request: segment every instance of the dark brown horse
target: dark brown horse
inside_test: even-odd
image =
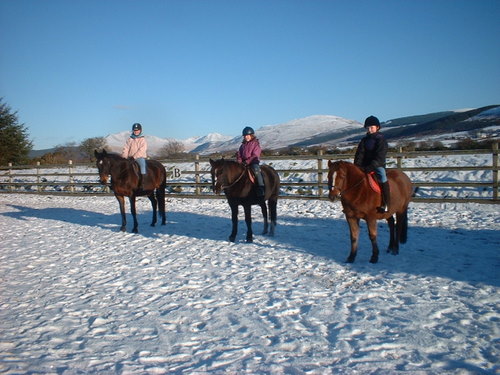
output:
[[[234,242],[237,234],[238,220],[238,206],[242,205],[244,209],[245,219],[247,229],[246,242],[253,242],[253,237],[251,213],[251,205],[260,205],[264,219],[264,227],[263,234],[267,234],[274,235],[277,217],[277,202],[279,194],[280,182],[279,176],[273,168],[262,164],[261,169],[265,185],[265,197],[259,197],[257,196],[254,182],[250,181],[250,169],[235,161],[220,159],[215,161],[210,158],[213,191],[218,194],[224,191],[232,213],[232,231],[229,237],[230,242]],[[269,230],[267,206],[266,201],[268,201],[271,224]]]
[[[372,246],[372,255],[370,262],[375,264],[378,260],[379,251],[377,243],[377,220],[387,219],[390,231],[390,240],[388,250],[395,254],[399,253],[399,243],[405,243],[407,239],[408,218],[407,214],[408,206],[413,193],[412,185],[408,176],[398,169],[386,169],[390,190],[390,204],[386,213],[379,213],[377,207],[381,205],[381,194],[374,191],[370,186],[366,173],[354,164],[344,161],[329,162],[328,184],[329,188],[329,198],[333,201],[339,197],[350,229],[351,251],[346,261],[350,263],[354,261],[357,253],[360,227],[359,223],[361,218],[367,222],[369,236]],[[397,218],[395,222],[394,213]]]
[[[110,187],[119,203],[122,220],[121,231],[126,231],[125,197],[129,198],[134,225],[131,232],[138,233],[138,224],[136,216],[136,197],[146,195],[151,202],[153,210],[153,216],[151,226],[155,226],[157,222],[157,210],[162,218],[162,225],[166,224],[165,204],[166,168],[159,162],[155,160],[147,160],[147,175],[143,182],[143,188],[140,188],[141,177],[139,167],[135,161],[123,158],[117,154],[109,153],[104,150],[100,152],[95,151],[96,163],[99,173],[100,183],[106,185],[108,182],[108,177],[111,176],[111,185]]]

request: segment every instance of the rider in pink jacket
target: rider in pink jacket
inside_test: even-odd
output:
[[[242,144],[241,144],[236,156],[238,162],[243,164],[243,165],[251,167],[257,180],[257,196],[262,197],[265,193],[265,188],[261,170],[259,165],[260,161],[261,149],[260,144],[258,140],[255,136],[254,130],[250,127],[245,127],[242,132],[243,138],[244,138]]]
[[[142,126],[138,123],[134,123],[132,129],[132,133],[130,137],[123,148],[122,153],[122,157],[127,158],[133,158],[139,165],[141,171],[142,177],[142,181],[144,181],[144,178],[147,173],[146,169],[147,147],[147,143],[145,138],[142,134]]]

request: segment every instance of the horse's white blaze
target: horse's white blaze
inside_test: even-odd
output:
[[[332,183],[331,190],[333,191],[335,188],[335,184],[337,173],[337,171],[334,171],[332,177]]]

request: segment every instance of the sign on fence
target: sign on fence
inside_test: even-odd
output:
[[[177,167],[174,167],[172,170],[172,177],[173,179],[177,179],[181,177],[181,169]]]

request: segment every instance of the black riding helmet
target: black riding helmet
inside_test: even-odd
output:
[[[372,116],[367,117],[364,123],[364,128],[367,128],[371,126],[376,126],[379,128],[381,127],[378,118],[372,115]]]
[[[139,130],[142,132],[142,127],[140,123],[134,123],[132,127],[132,131]]]
[[[247,135],[251,135],[255,134],[254,130],[252,129],[254,128],[248,127],[248,126],[243,129],[242,134],[243,136]]]

